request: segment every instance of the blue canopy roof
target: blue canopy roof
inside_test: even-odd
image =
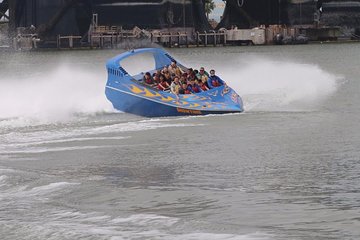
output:
[[[126,75],[126,69],[122,68],[121,63],[121,61],[131,56],[132,56],[144,53],[152,53],[155,60],[155,68],[158,69],[170,64],[173,60],[174,62],[176,60],[168,54],[168,53],[163,50],[159,48],[141,48],[143,49],[138,49],[125,52],[109,60],[108,59],[107,65],[106,63],[107,68],[119,69],[123,71]]]

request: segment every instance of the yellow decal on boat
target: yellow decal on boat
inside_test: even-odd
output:
[[[130,89],[132,92],[137,94],[145,92],[143,90],[134,85],[130,85]]]
[[[144,88],[146,98],[147,97],[151,97],[151,98],[156,97],[160,97],[162,96],[158,93],[155,93],[155,94],[148,90],[149,89]]]
[[[174,100],[174,98],[173,98],[169,96],[165,98],[166,97],[163,97],[161,99],[162,101],[166,101],[166,102]]]
[[[197,103],[195,103],[189,106],[190,107],[199,107],[201,105]]]

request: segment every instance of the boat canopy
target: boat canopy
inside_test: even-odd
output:
[[[142,49],[138,49],[125,52],[111,59],[107,62],[106,66],[108,70],[109,71],[113,70],[116,71],[120,70],[120,77],[130,77],[127,71],[122,67],[121,62],[123,60],[131,56],[132,56],[145,53],[150,53],[152,54],[155,61],[155,67],[156,69],[160,69],[167,65],[170,65],[172,61],[176,61],[176,60],[163,50],[159,48],[144,48]]]

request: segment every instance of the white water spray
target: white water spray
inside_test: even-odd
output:
[[[101,112],[112,111],[112,106],[107,100],[104,93],[104,89],[106,81],[106,72],[95,74],[80,70],[76,70],[63,66],[47,74],[43,73],[39,76],[22,79],[2,79],[0,82],[0,119],[22,119],[25,121],[34,120],[44,123],[49,122],[66,121],[78,114],[95,114]]]
[[[257,60],[246,63],[234,71],[233,66],[222,69],[220,74],[228,83],[232,87],[237,91],[244,101],[245,111],[304,111],[317,109],[323,102],[334,94],[337,90],[339,77],[331,74],[323,70],[319,67],[315,65],[294,63],[284,63],[267,60]]]
[[[23,79],[0,79],[0,121],[10,121],[9,125],[31,125],[35,123],[48,123],[66,121],[80,114],[90,115],[98,113],[115,111],[105,96],[104,90],[106,78],[106,71],[94,74],[82,69],[74,69],[68,66],[61,66],[47,74],[43,72],[38,76],[33,76]],[[296,111],[313,110],[335,93],[338,87],[338,77],[324,71],[315,65],[292,63],[282,63],[264,59],[244,62],[236,69],[233,64],[222,67],[217,67],[217,73],[232,87],[241,95],[244,101],[245,111]]]

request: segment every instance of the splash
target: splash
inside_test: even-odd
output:
[[[17,79],[0,79],[0,125],[22,126],[63,121],[68,121],[81,114],[90,115],[115,111],[105,97],[104,91],[106,71],[95,73],[68,66],[61,66],[54,70],[42,71],[40,75],[24,77]],[[229,66],[217,67],[218,73],[232,87],[242,96],[246,111],[300,111],[317,109],[322,103],[333,95],[339,86],[339,77],[325,71],[316,65],[293,63],[285,63],[268,60],[247,60],[241,61],[237,69],[233,63]]]
[[[322,70],[319,66],[315,65],[295,63],[285,63],[268,60],[255,60],[244,64],[237,70],[224,68],[221,74],[225,80],[226,79],[230,86],[234,88],[242,97],[246,111],[305,111],[317,109],[321,104],[335,93],[339,85],[339,77]]]
[[[13,121],[20,118],[24,122],[38,121],[44,123],[49,122],[66,121],[79,114],[96,114],[96,113],[113,111],[111,104],[107,101],[104,93],[104,89],[106,77],[105,73],[95,74],[80,70],[75,70],[67,66],[62,66],[48,73],[43,73],[37,76],[26,77],[22,79],[3,79],[0,83],[0,120]]]

